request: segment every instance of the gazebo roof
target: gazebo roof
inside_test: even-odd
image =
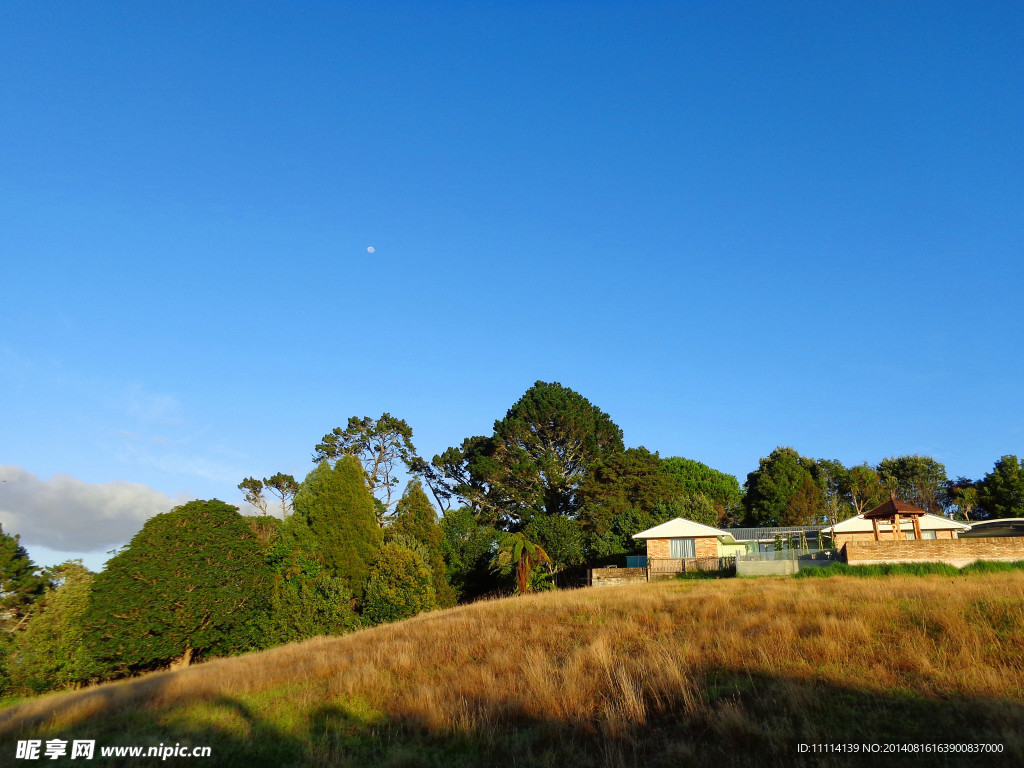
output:
[[[891,498],[880,505],[864,513],[863,516],[866,519],[892,519],[895,515],[908,516],[919,516],[927,514],[927,511],[911,503]]]

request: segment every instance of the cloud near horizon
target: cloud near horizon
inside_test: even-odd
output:
[[[33,544],[68,552],[85,552],[102,551],[130,540],[148,519],[188,500],[185,496],[177,499],[142,484],[119,481],[103,483],[87,483],[69,475],[59,474],[45,481],[18,466],[0,466],[0,523],[7,534],[20,534],[23,544]]]

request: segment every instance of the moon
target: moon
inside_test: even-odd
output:
[[[375,252],[375,248],[372,246],[371,246],[366,249],[368,253],[372,254]]]

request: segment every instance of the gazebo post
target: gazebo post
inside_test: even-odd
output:
[[[916,540],[921,540],[922,536],[919,519],[919,516],[915,515],[912,519],[913,521],[913,526]]]
[[[897,511],[893,516],[893,526],[894,540],[902,540],[901,524],[900,517],[899,513]]]
[[[874,538],[875,541],[880,541],[880,533],[879,526],[877,517],[872,519]]]

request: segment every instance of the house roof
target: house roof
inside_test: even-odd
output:
[[[724,533],[728,534],[737,541],[773,541],[777,535],[789,535],[803,532],[811,537],[827,526],[820,525],[809,525],[807,526],[777,526],[734,528],[724,529]]]
[[[633,539],[646,539],[725,536],[725,531],[682,518],[676,518],[670,521],[633,535]]]
[[[864,513],[863,516],[867,519],[890,519],[896,514],[911,516],[916,515],[920,516],[928,513],[925,510],[911,503],[891,498],[878,506]]]
[[[961,538],[986,537],[1024,537],[1024,518],[1002,518],[983,521],[970,522],[970,530],[959,534]]]
[[[863,515],[858,515],[840,522],[829,528],[825,528],[824,532],[837,533],[854,533],[873,532],[872,520]],[[922,530],[964,530],[970,527],[962,523],[928,513],[923,513],[919,519],[919,525]],[[879,521],[880,531],[890,531],[893,527],[889,520],[884,519]],[[912,519],[901,520],[901,529],[912,530]]]

